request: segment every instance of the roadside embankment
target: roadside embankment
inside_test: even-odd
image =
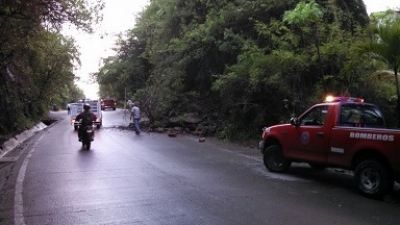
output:
[[[47,125],[42,122],[40,122],[30,129],[26,130],[23,132],[17,135],[16,135],[3,143],[1,147],[0,145],[0,158],[2,157],[10,151],[31,137],[37,132],[47,127]]]
[[[8,139],[2,143],[0,143],[0,158],[1,158],[11,151],[38,132],[46,128],[55,122],[59,121],[67,117],[67,115],[66,111],[52,112],[51,110],[48,115],[40,122],[31,128],[26,130],[21,133],[14,136]]]

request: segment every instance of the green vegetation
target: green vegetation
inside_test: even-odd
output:
[[[327,94],[361,97],[380,106],[383,110],[390,126],[394,126],[399,120],[396,116],[396,83],[391,79],[373,79],[377,71],[392,69],[397,76],[398,68],[398,55],[394,59],[392,52],[398,54],[400,48],[394,23],[399,20],[392,12],[389,20],[382,24],[381,20],[369,19],[363,1],[332,0],[318,1],[234,0],[210,1],[206,0],[179,0],[175,1],[157,0],[152,2],[140,15],[135,26],[118,42],[117,55],[105,60],[105,65],[94,77],[99,82],[101,95],[124,96],[125,87],[130,97],[140,102],[154,120],[164,120],[172,110],[178,114],[184,114],[190,105],[196,105],[201,109],[197,112],[202,115],[217,114],[218,118],[220,135],[229,139],[250,137],[259,134],[260,127],[286,121],[292,116],[297,115],[314,103],[321,102]],[[384,31],[390,36],[390,44],[382,55],[366,44],[378,45],[385,39],[379,31]],[[378,18],[386,18],[387,13],[381,13]]]
[[[398,123],[400,123],[400,94],[399,87],[398,74],[400,67],[400,15],[398,15],[394,12],[389,10],[385,13],[373,18],[375,20],[372,26],[372,39],[364,43],[361,43],[355,47],[355,52],[360,55],[367,54],[375,60],[381,61],[391,69],[393,70],[394,74],[396,91],[397,99],[397,113]]]
[[[101,2],[90,8],[88,2],[81,0],[54,0],[44,1],[38,0],[22,1],[6,0],[0,2],[0,107],[1,111],[0,124],[0,140],[8,135],[28,128],[48,114],[51,105],[55,104],[59,107],[65,107],[66,103],[72,100],[83,97],[83,93],[74,83],[75,76],[73,72],[73,61],[79,62],[79,55],[76,49],[72,38],[65,37],[60,34],[62,24],[68,23],[91,33],[91,26],[95,21],[100,19],[99,12],[103,6]]]
[[[142,109],[149,117],[151,122],[159,124],[168,120],[171,115],[178,119],[189,113],[199,114],[199,118],[210,118],[217,124],[220,136],[227,139],[246,138],[259,135],[261,127],[279,123],[299,114],[311,105],[322,101],[327,94],[361,97],[381,107],[390,126],[395,127],[400,121],[400,101],[397,75],[399,70],[399,16],[393,11],[375,14],[369,19],[363,1],[334,0],[297,1],[257,0],[222,0],[218,1],[202,0],[152,0],[138,17],[135,26],[119,38],[115,56],[104,59],[104,66],[92,76],[100,84],[100,97],[112,96],[119,100],[124,99],[126,89],[128,98],[140,103]],[[74,85],[73,60],[78,61],[78,53],[75,49],[73,40],[62,36],[58,32],[62,23],[68,22],[89,32],[91,23],[100,19],[98,12],[104,6],[100,3],[91,9],[84,0],[52,0],[43,5],[37,0],[22,3],[6,0],[0,11],[0,45],[1,53],[0,108],[6,109],[6,115],[0,118],[0,135],[20,128],[24,121],[31,121],[43,116],[52,103],[63,104],[81,94]],[[66,7],[51,7],[59,4]]]

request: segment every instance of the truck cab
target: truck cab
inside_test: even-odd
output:
[[[360,192],[369,197],[379,197],[387,193],[393,188],[394,180],[400,180],[400,131],[387,129],[382,113],[377,106],[365,102],[360,98],[337,97],[329,98],[322,103],[314,105],[297,118],[291,119],[290,124],[283,124],[264,128],[260,145],[260,149],[263,154],[264,164],[271,172],[284,172],[289,168],[292,162],[307,162],[311,167],[321,169],[328,167],[336,167],[355,171],[355,181]],[[379,183],[375,178],[379,176]]]

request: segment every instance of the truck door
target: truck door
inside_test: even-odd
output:
[[[291,141],[290,145],[291,151],[291,157],[297,158],[297,157],[308,160],[316,162],[323,162],[326,158],[326,144],[328,140],[329,136],[328,132],[329,132],[328,124],[326,124],[329,106],[330,105],[320,105],[314,107],[311,109],[299,119],[299,126],[297,127],[293,126],[293,128],[289,135]]]

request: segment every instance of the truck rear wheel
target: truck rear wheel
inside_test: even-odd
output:
[[[393,190],[394,185],[394,181],[393,177],[387,168],[381,162],[374,160],[366,160],[359,163],[356,168],[355,173],[355,177],[354,175],[356,185],[359,192],[363,195],[367,197],[376,199],[380,198],[389,193]]]
[[[291,161],[285,158],[283,154],[283,152],[280,146],[278,145],[272,145],[265,149],[263,158],[264,164],[269,171],[274,172],[282,173],[288,170],[291,165]]]

